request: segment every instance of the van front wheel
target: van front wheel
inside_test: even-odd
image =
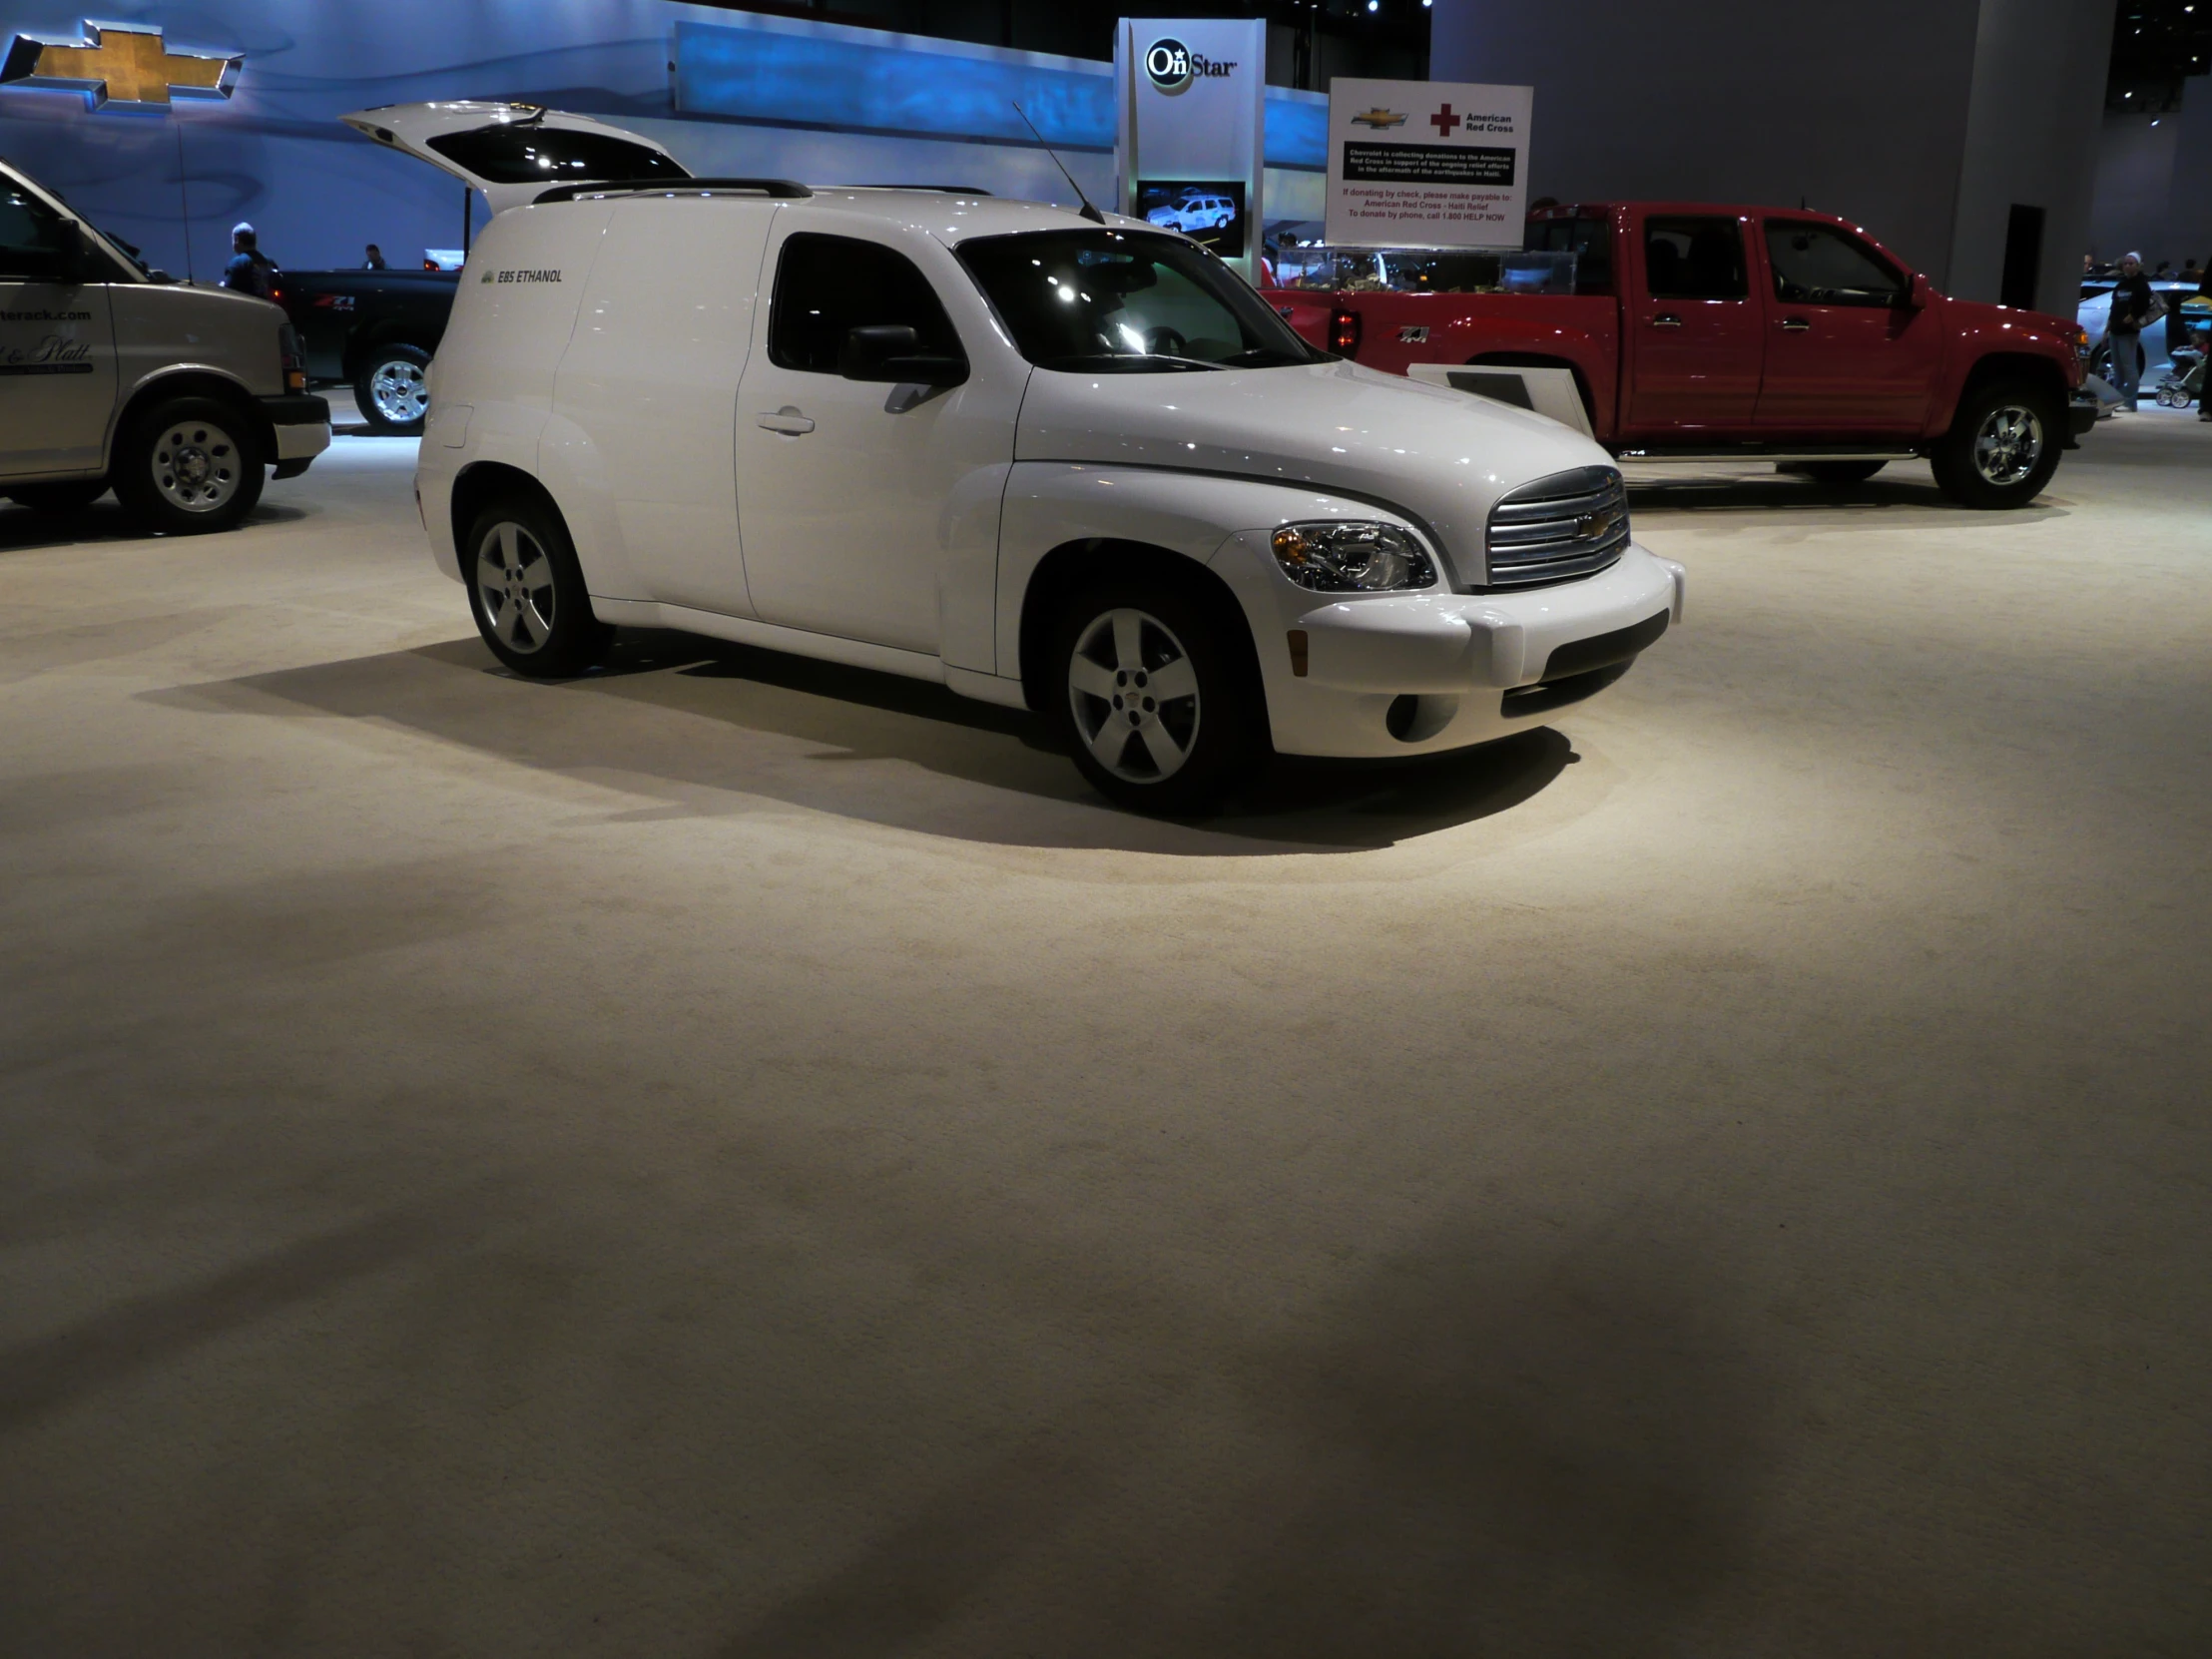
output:
[[[1079,769],[1100,793],[1121,806],[1152,814],[1193,817],[1211,810],[1258,758],[1265,740],[1243,651],[1236,651],[1222,621],[1175,583],[1138,577],[1110,579],[1083,590],[1065,610],[1056,634],[1050,695],[1054,719]]]

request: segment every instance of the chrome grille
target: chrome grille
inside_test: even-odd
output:
[[[1519,586],[1574,578],[1605,569],[1621,557],[1630,539],[1629,516],[1622,476],[1610,467],[1590,466],[1551,475],[1510,491],[1491,510],[1486,531],[1487,580],[1491,586]]]

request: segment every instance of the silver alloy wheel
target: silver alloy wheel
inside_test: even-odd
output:
[[[392,359],[378,364],[370,374],[368,385],[369,395],[378,415],[387,422],[396,425],[413,424],[425,418],[428,400],[425,369],[420,365],[404,359]]]
[[[543,548],[526,526],[503,520],[486,535],[477,550],[475,578],[479,599],[489,626],[501,643],[520,656],[541,651],[549,639],[556,614],[553,569]]]
[[[197,515],[215,512],[231,500],[240,487],[244,463],[234,437],[219,425],[204,419],[173,423],[162,430],[153,447],[151,457],[152,477],[165,499],[185,512]]]
[[[2033,472],[2043,453],[2044,441],[2042,422],[2034,409],[2015,404],[2001,404],[1986,414],[1974,438],[1973,454],[1976,470],[1989,485],[2008,486],[2021,482]]]
[[[1068,663],[1068,690],[1077,732],[1099,764],[1115,777],[1137,784],[1157,784],[1175,775],[1188,761],[1200,729],[1199,683],[1187,652],[1172,631],[1150,614],[1131,608],[1118,608],[1098,615],[1082,630]]]

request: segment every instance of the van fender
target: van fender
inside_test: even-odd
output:
[[[603,451],[579,423],[560,414],[531,409],[528,468],[548,490],[565,519],[589,593],[596,598],[649,601],[654,595],[636,574],[615,508],[616,494]],[[514,430],[518,444],[523,441],[519,421]]]
[[[1102,467],[1091,463],[1027,461],[1014,463],[1008,478],[999,538],[996,661],[1000,677],[1022,677],[1024,628],[1033,606],[1050,606],[1088,560],[1105,565],[1134,545],[1190,560],[1236,593],[1249,627],[1272,627],[1272,618],[1256,614],[1245,595],[1265,586],[1265,571],[1222,571],[1216,555],[1243,563],[1253,562],[1246,545],[1227,546],[1241,531],[1270,531],[1283,523],[1320,518],[1382,518],[1409,524],[1400,513],[1312,487],[1165,469]]]

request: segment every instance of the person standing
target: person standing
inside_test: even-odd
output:
[[[374,244],[367,244],[365,251],[363,270],[378,271],[387,269],[387,263],[378,246]]]
[[[233,231],[233,257],[226,265],[222,282],[224,287],[266,298],[273,298],[276,267],[258,249],[258,234],[252,224],[242,222]]]
[[[2141,330],[2151,318],[2156,302],[2149,280],[2143,276],[2140,255],[2130,252],[2120,262],[2120,276],[2111,295],[2108,330],[2112,358],[2114,383],[2121,395],[2120,408],[2131,411],[2137,407],[2144,361],[2140,339]]]

